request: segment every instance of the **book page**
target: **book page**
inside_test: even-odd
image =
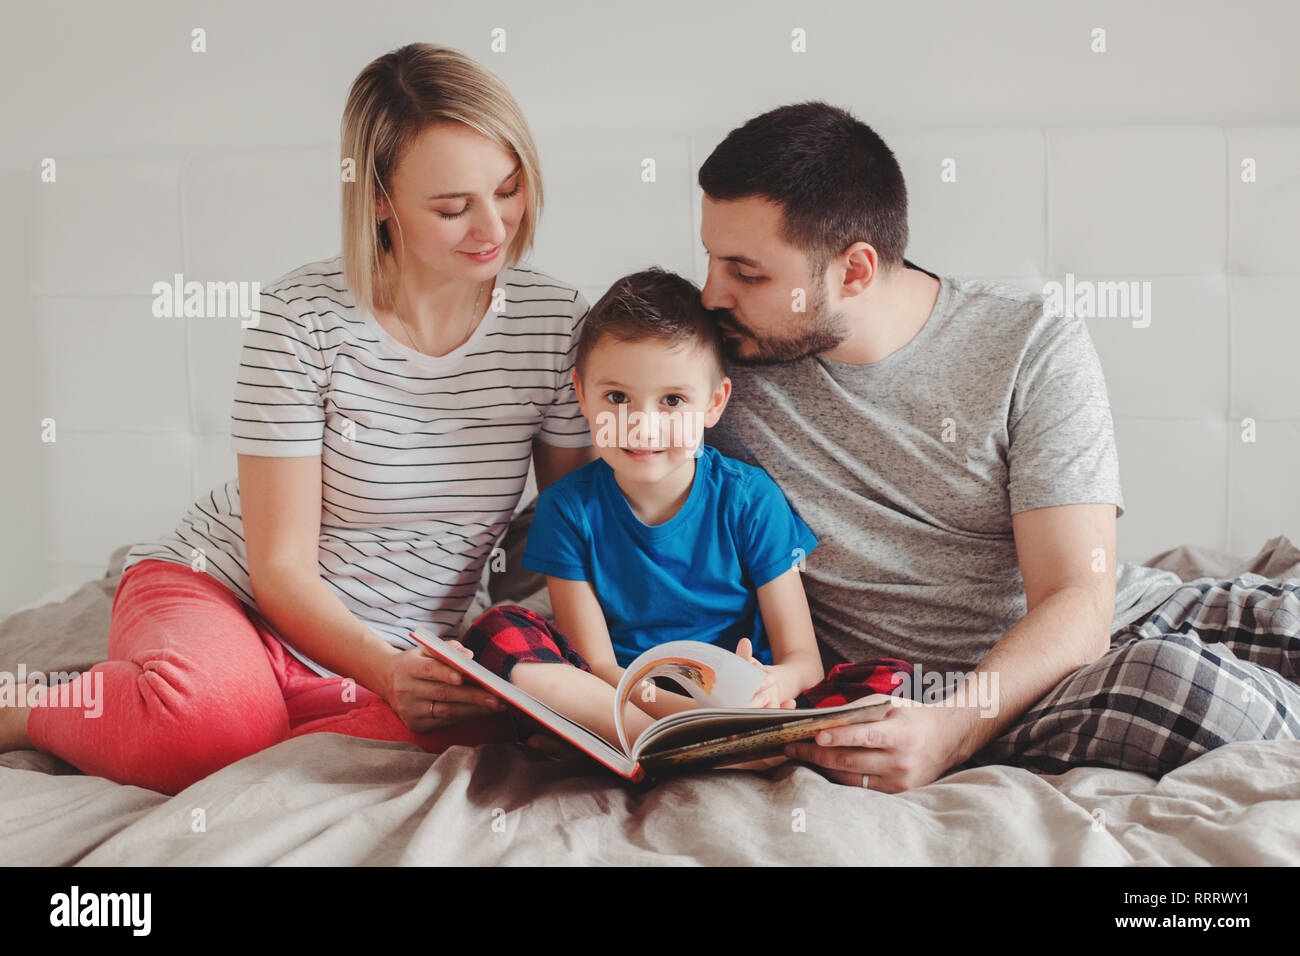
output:
[[[711,766],[744,758],[766,756],[779,751],[787,743],[810,739],[821,729],[881,719],[897,701],[889,696],[877,694],[837,707],[796,710],[750,710],[743,713],[734,711],[705,719],[706,710],[696,722],[681,722],[673,726],[654,725],[634,745],[633,757],[650,773],[657,775],[669,770]]]
[[[671,641],[647,650],[631,662],[625,670],[615,694],[615,723],[621,747],[626,755],[632,752],[623,723],[623,713],[628,700],[642,681],[662,677],[672,680],[701,705],[707,707],[746,707],[766,676],[763,670],[722,647],[700,641]]]

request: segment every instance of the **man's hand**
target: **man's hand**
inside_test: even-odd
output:
[[[962,746],[972,719],[972,712],[966,709],[935,704],[921,704],[902,697],[893,698],[895,704],[880,720],[818,731],[815,740],[787,745],[785,752],[790,758],[808,763],[828,778],[844,785],[861,787],[866,774],[868,789],[891,793],[900,792],[932,782],[962,759]]]

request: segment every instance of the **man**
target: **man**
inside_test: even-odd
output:
[[[723,453],[767,469],[823,544],[803,564],[804,583],[827,662],[899,659],[940,681],[918,679],[908,696],[923,706],[899,706],[878,722],[827,731],[786,751],[841,783],[894,793],[924,784],[958,767],[998,761],[1056,774],[1074,765],[1110,766],[1158,775],[1228,741],[1300,738],[1300,580],[1268,581],[1257,575],[1183,583],[1171,573],[1116,562],[1116,520],[1123,510],[1112,422],[1101,367],[1082,319],[1051,316],[1039,296],[994,283],[937,276],[905,260],[907,193],[895,156],[874,132],[845,112],[820,102],[773,109],[731,132],[701,167],[702,239],[710,258],[703,298],[727,337],[734,387],[729,407],[705,439]]]

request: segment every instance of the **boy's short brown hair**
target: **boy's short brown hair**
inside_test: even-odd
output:
[[[690,342],[706,350],[714,360],[714,376],[712,384],[715,389],[729,370],[721,331],[701,302],[699,290],[689,279],[657,267],[623,276],[615,282],[587,313],[577,343],[575,365],[580,380],[584,380],[587,359],[600,341],[609,336],[624,342],[653,338],[673,344]]]

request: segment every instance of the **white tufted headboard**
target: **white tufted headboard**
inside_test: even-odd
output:
[[[909,259],[934,272],[1000,278],[1041,292],[1047,280],[1150,282],[1149,326],[1127,318],[1092,318],[1088,322],[1104,365],[1116,424],[1126,514],[1119,524],[1120,556],[1132,560],[1187,542],[1248,554],[1276,533],[1300,540],[1300,386],[1300,324],[1294,286],[1300,261],[1300,128],[1155,127],[1088,129],[879,129],[905,169],[911,202]],[[151,316],[152,285],[182,272],[186,280],[268,282],[294,267],[339,252],[338,161],[334,148],[58,158],[56,185],[36,184],[29,227],[31,297],[44,391],[41,407],[57,424],[55,444],[14,453],[47,456],[50,478],[41,507],[47,526],[49,588],[101,576],[113,548],[172,529],[192,499],[236,473],[227,432],[241,332],[237,319],[159,319]],[[588,142],[570,135],[540,142],[547,199],[533,264],[598,297],[609,281],[655,263],[704,280],[695,171],[725,130],[693,135],[650,132],[613,139],[593,128]],[[655,182],[642,182],[643,159],[655,158]]]

